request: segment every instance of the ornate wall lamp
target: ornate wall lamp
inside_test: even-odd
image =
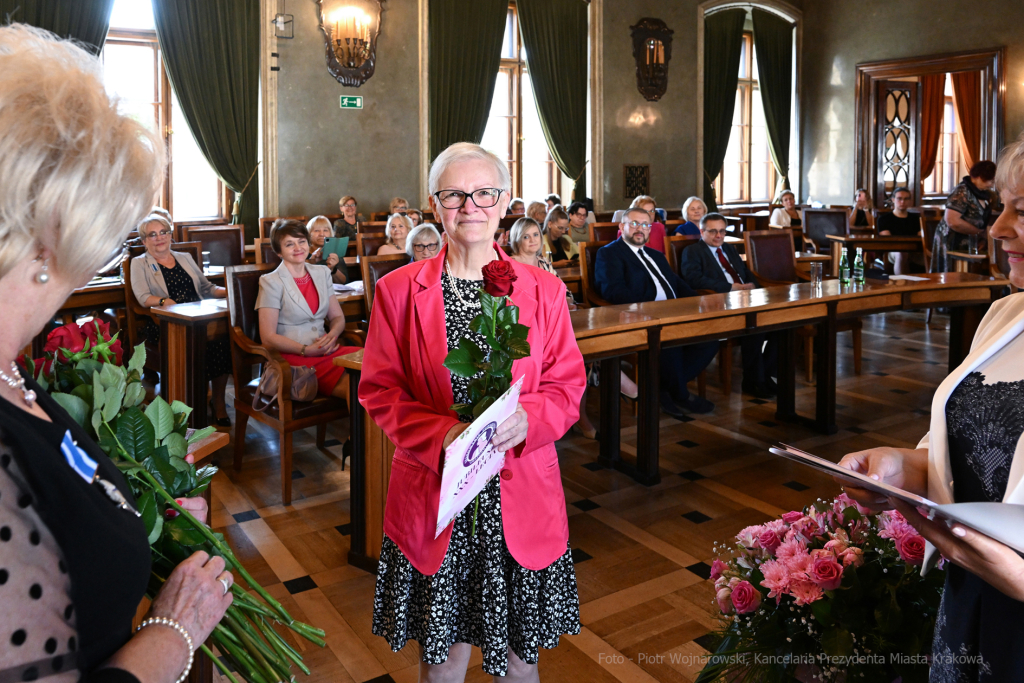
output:
[[[637,83],[639,92],[649,101],[657,101],[666,93],[668,77],[668,64],[671,57],[671,45],[673,32],[661,19],[649,18],[642,18],[636,25],[631,27],[633,43],[633,55],[636,63]]]
[[[374,74],[377,39],[381,32],[384,0],[317,0],[319,15],[319,26],[325,40],[327,69],[332,76],[344,86],[359,87]]]

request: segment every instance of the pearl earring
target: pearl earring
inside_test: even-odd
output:
[[[45,284],[49,281],[50,277],[48,270],[48,259],[44,259],[42,265],[41,270],[35,277],[35,281],[40,284]]]

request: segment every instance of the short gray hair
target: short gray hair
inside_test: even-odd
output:
[[[1001,152],[997,166],[995,179],[997,189],[1002,190],[1009,190],[1018,193],[1024,192],[1024,132],[1016,141],[1006,146]]]
[[[307,232],[311,233],[312,229],[318,224],[322,224],[333,233],[333,228],[329,219],[323,215],[318,215],[309,220],[306,225]]]
[[[118,102],[106,93],[99,61],[80,47],[43,30],[19,24],[0,27],[0,279],[19,263],[37,256],[40,244],[48,243],[51,229],[55,269],[73,281],[80,281],[95,273],[152,208],[164,175],[163,143],[140,123],[118,111]]]
[[[492,165],[498,184],[499,188],[507,192],[511,192],[511,179],[507,164],[491,152],[476,144],[467,142],[461,142],[453,144],[439,154],[431,166],[428,181],[428,191],[431,196],[438,191],[441,178],[449,167],[458,163],[474,160],[486,161]]]
[[[542,227],[533,219],[525,216],[516,221],[511,227],[508,241],[514,255],[519,255],[520,243],[523,238],[523,233],[530,227],[537,227],[539,233]]]
[[[683,221],[689,221],[688,210],[692,204],[697,203],[701,204],[704,208],[706,214],[708,211],[706,203],[699,197],[695,196],[691,196],[683,203],[681,213]]]
[[[407,237],[405,246],[406,252],[413,260],[415,259],[413,246],[416,239],[420,237],[423,233],[431,233],[437,240],[440,249],[441,241],[441,237],[439,232],[433,224],[429,223],[424,223],[413,228]]]
[[[139,237],[144,240],[145,238],[144,228],[151,222],[156,222],[171,230],[173,235],[174,228],[172,223],[163,215],[156,213],[152,213],[141,221],[138,227]]]
[[[389,241],[392,239],[392,227],[394,222],[399,221],[404,222],[408,230],[412,230],[413,228],[411,220],[406,216],[402,214],[394,213],[388,219],[385,229],[385,233]]]

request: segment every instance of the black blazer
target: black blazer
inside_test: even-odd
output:
[[[653,301],[658,293],[650,273],[630,247],[620,238],[598,250],[596,258],[594,279],[601,297],[614,304],[623,304]],[[683,280],[672,271],[664,255],[657,251],[647,247],[643,247],[645,255],[649,256],[673,290],[677,298],[687,297],[697,295]]]
[[[706,243],[701,242],[693,245],[683,250],[680,260],[680,272],[683,279],[695,290],[709,289],[721,294],[731,290],[731,285],[726,278],[718,261],[717,257]],[[744,283],[752,283],[758,286],[756,281],[734,247],[723,243],[722,248],[725,255]]]

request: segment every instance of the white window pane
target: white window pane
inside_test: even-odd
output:
[[[214,217],[219,214],[219,180],[199,148],[187,124],[176,97],[172,97],[171,173],[173,217],[175,221]]]
[[[745,39],[741,41],[741,52],[739,64],[739,78],[747,78],[746,68],[748,47],[748,41]]]
[[[515,18],[514,11],[510,9],[508,12],[504,34],[502,49],[502,58],[507,59],[516,59],[515,46]]]
[[[497,75],[494,91],[490,108],[490,116],[507,116],[512,113],[509,84],[509,73],[506,71],[499,71]]]
[[[499,158],[511,161],[510,136],[510,120],[509,116],[511,108],[509,85],[509,72],[500,70],[497,75],[496,83],[487,125],[480,144],[486,149],[496,154]]]
[[[549,193],[548,172],[548,148],[543,132],[529,76],[524,72],[521,82],[522,106],[522,131],[523,136],[522,149],[522,181],[521,196],[528,201],[535,200],[541,201]]]
[[[152,9],[151,0],[115,0],[111,13],[109,26],[114,29],[140,29],[155,30],[155,25]]]
[[[751,112],[752,116],[751,127],[751,174],[750,201],[766,201],[771,199],[770,176],[770,170],[771,159],[763,108],[759,90],[755,89],[752,94],[752,101]]]
[[[157,52],[149,45],[130,45],[107,43],[104,48],[101,56],[104,67],[104,81],[107,92],[120,99],[119,107],[122,112],[137,120],[154,132],[158,132],[156,92]]]

